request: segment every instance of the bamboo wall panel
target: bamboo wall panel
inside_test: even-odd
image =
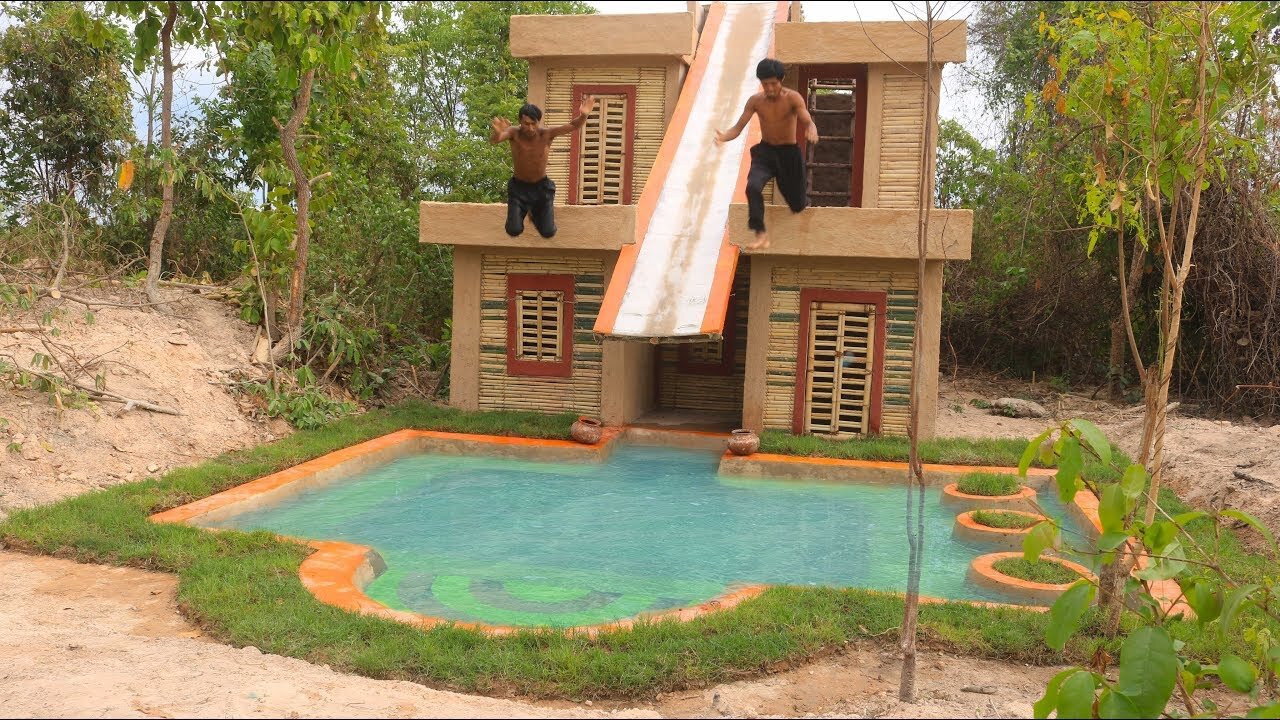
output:
[[[659,363],[658,380],[658,408],[697,411],[738,416],[742,413],[747,344],[749,277],[749,263],[744,256],[739,262],[732,290],[735,326],[733,372],[725,375],[711,375],[682,372],[678,365],[680,345],[665,345],[660,347],[655,360]],[[723,348],[710,346],[722,343],[697,343],[689,345],[691,361],[720,362]]]
[[[544,126],[555,126],[569,122],[576,111],[572,90],[573,85],[636,85],[636,114],[632,144],[633,157],[631,198],[633,203],[638,200],[656,157],[665,131],[666,105],[666,69],[661,67],[627,68],[552,68],[548,70],[546,97],[543,122]],[[569,182],[571,143],[577,142],[576,134],[554,140],[549,153],[547,175],[557,185],[556,204],[566,204]],[[595,112],[600,112],[601,108],[598,102]]]
[[[883,106],[882,110],[878,191],[878,207],[914,208],[919,206],[920,167],[924,130],[922,115],[925,103],[925,79],[910,75],[888,75],[884,76]]]
[[[599,258],[536,256],[523,256],[516,254],[486,254],[482,256],[479,406],[480,410],[531,410],[547,413],[570,412],[599,417],[601,408],[602,345],[592,332],[604,290],[604,263]],[[573,371],[571,377],[545,377],[511,376],[507,375],[507,274],[570,274],[574,276],[573,339]]]
[[[817,288],[862,291],[883,291],[887,294],[886,351],[884,359],[884,386],[881,428],[883,434],[906,435],[915,327],[916,278],[913,272],[866,269],[839,266],[797,264],[775,264],[772,275],[764,424],[766,428],[792,431],[800,314],[799,299],[801,288]]]

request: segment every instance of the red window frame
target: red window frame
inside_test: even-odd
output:
[[[622,204],[632,204],[632,191],[634,155],[636,100],[636,86],[632,84],[573,84],[572,91],[573,106],[571,112],[575,112],[587,95],[626,95],[627,99],[626,119],[624,129],[627,145],[624,152]],[[583,139],[581,132],[575,132],[575,136],[571,144],[568,194],[566,200],[567,204],[579,204],[577,196],[580,180],[579,169]]]
[[[851,184],[849,206],[856,207],[863,207],[863,178],[865,153],[866,123],[869,94],[867,90],[868,65],[864,64],[815,64],[800,66],[798,72],[798,88],[802,95],[806,95],[809,80],[838,77],[852,77],[855,81],[855,118],[853,139],[851,145]],[[802,157],[807,157],[805,129],[797,119],[797,141]]]
[[[799,335],[796,364],[796,381],[794,394],[792,432],[798,435],[804,432],[807,401],[805,394],[808,373],[807,362],[811,308],[813,302],[831,302],[870,304],[876,307],[876,352],[873,362],[870,419],[870,434],[880,433],[883,401],[884,363],[887,340],[886,336],[887,312],[887,293],[874,291],[857,291],[814,288],[801,288],[800,295]]]
[[[570,274],[507,274],[507,304],[507,374],[513,376],[558,377],[571,377],[573,368],[573,328],[575,319],[574,306],[574,276]],[[557,361],[520,360],[517,356],[518,342],[516,342],[518,297],[520,291],[557,291],[562,293],[564,306],[561,328],[561,359]]]
[[[726,312],[726,319],[722,341],[722,355],[720,363],[712,364],[694,362],[690,358],[690,344],[683,344],[679,346],[677,361],[677,367],[680,372],[693,375],[726,376],[734,373],[736,359],[737,311],[738,300],[736,294],[731,294]]]

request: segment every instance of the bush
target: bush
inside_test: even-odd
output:
[[[964,475],[957,482],[957,488],[959,492],[971,495],[990,496],[1003,496],[1012,495],[1018,492],[1020,485],[1016,476],[1004,474],[974,472]]]

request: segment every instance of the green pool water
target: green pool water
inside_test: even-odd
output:
[[[388,567],[365,591],[388,606],[451,619],[520,626],[570,626],[607,622],[650,611],[695,605],[741,585],[758,583],[850,587],[899,591],[906,586],[905,488],[895,485],[731,478],[717,476],[719,454],[624,445],[602,465],[537,462],[424,454],[400,459],[332,485],[308,490],[268,507],[240,514],[210,526],[243,529],[264,529],[299,537],[348,541],[374,547]],[[939,490],[929,489],[926,499],[926,547],[921,592],[951,599],[1003,600],[965,579],[970,559],[996,548],[952,539],[955,510],[939,503]],[[1040,495],[1051,514],[1062,515],[1048,492]]]

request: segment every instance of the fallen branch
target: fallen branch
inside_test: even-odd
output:
[[[43,329],[37,326],[32,327],[0,327],[0,334],[18,333],[22,332],[39,333]]]
[[[178,410],[162,406],[146,401],[127,397],[95,388],[72,380],[71,385],[87,394],[92,398],[105,401],[123,403],[125,407],[120,411],[122,413],[134,408],[138,408],[162,414],[181,416],[186,414]],[[57,382],[66,382],[66,379],[55,375],[32,369],[27,369],[20,371],[30,373],[52,383]]]

